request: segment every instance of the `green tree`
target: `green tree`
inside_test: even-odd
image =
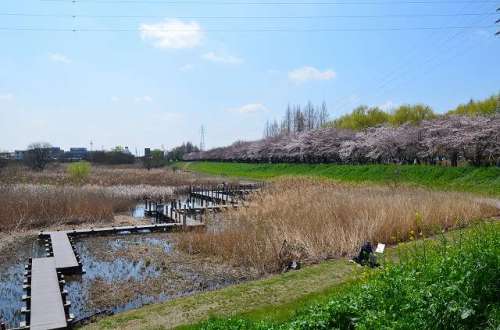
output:
[[[91,164],[88,162],[84,161],[80,161],[80,162],[70,164],[67,169],[69,175],[72,181],[77,183],[81,183],[87,180],[91,172]]]
[[[159,149],[155,149],[151,151],[151,159],[152,167],[161,167],[165,162],[165,158],[164,151],[163,151]]]
[[[479,115],[487,116],[495,114],[499,110],[498,105],[500,101],[500,93],[481,101],[476,101],[471,99],[467,104],[463,104],[459,105],[456,109],[449,111],[448,114],[453,115],[481,116]]]
[[[398,126],[406,123],[417,124],[424,120],[435,119],[437,116],[434,112],[431,107],[422,104],[412,105],[406,104],[408,105],[402,105],[395,109],[391,114],[389,118],[390,123],[395,126]]]
[[[377,107],[370,108],[366,106],[360,106],[355,109],[349,114],[344,115],[334,121],[333,124],[334,127],[347,129],[358,130],[364,129],[370,127],[376,126],[387,123],[389,119],[389,114],[381,110]]]

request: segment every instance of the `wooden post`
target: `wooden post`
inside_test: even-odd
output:
[[[171,200],[170,205],[170,219],[173,220],[173,203]]]
[[[187,217],[186,206],[184,206],[183,221],[183,228],[186,229],[187,227]]]

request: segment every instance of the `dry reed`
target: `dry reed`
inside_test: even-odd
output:
[[[1,185],[0,190],[0,231],[16,231],[28,229],[36,229],[63,224],[78,224],[88,222],[100,222],[112,220],[115,212],[129,210],[135,203],[134,199],[113,195],[102,189],[87,190],[75,187],[68,187],[33,185]]]
[[[111,166],[93,166],[89,177],[85,179],[83,183],[91,185],[106,186],[129,185],[170,186],[183,186],[193,184],[207,184],[216,182],[221,180],[205,178],[195,174],[182,171],[163,168],[147,170],[143,168],[135,167]],[[51,164],[48,168],[43,171],[33,171],[23,166],[10,166],[4,169],[0,173],[0,182],[10,184],[24,183],[33,184],[68,185],[74,184],[73,180],[68,173],[66,164]]]
[[[234,264],[255,268],[262,272],[276,272],[293,259],[305,262],[316,262],[320,260],[344,256],[351,256],[356,253],[364,241],[392,243],[407,240],[412,236],[427,235],[436,231],[466,225],[477,219],[498,214],[498,209],[493,206],[485,204],[466,194],[450,192],[439,192],[407,187],[351,186],[310,179],[284,179],[277,182],[264,191],[254,196],[248,207],[226,213],[218,220],[213,220],[205,231],[187,233],[181,238],[179,246],[188,252],[205,254],[219,257],[223,260]]]

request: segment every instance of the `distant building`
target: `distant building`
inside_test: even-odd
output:
[[[15,150],[14,153],[15,160],[20,161],[22,161],[24,159],[26,152],[25,150]]]
[[[58,160],[63,156],[64,152],[60,147],[51,147],[50,149],[49,147],[49,151],[50,159],[53,160]]]
[[[124,153],[130,155],[131,153],[129,150],[128,146],[125,146]]]
[[[72,161],[76,161],[85,159],[88,155],[88,151],[87,148],[70,148],[70,150],[69,151],[65,153],[65,158]]]
[[[0,152],[0,159],[6,160],[10,160],[15,159],[15,155],[14,153],[6,152]]]

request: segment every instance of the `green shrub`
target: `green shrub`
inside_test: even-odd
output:
[[[79,183],[86,181],[90,174],[91,170],[91,166],[89,162],[84,161],[80,161],[80,162],[70,164],[67,169],[69,175],[72,181]]]
[[[300,312],[291,320],[282,324],[249,321],[235,318],[231,319],[211,320],[201,325],[203,329],[355,329],[497,329],[500,325],[500,224],[482,224],[474,229],[461,233],[450,239],[443,236],[438,240],[408,244],[399,250],[399,262],[386,262],[380,271],[368,273],[366,279],[352,286],[347,292],[330,298],[327,303],[314,305]]]
[[[471,116],[485,116],[494,115],[498,110],[498,103],[500,99],[500,93],[483,100],[470,100],[467,104],[463,104],[459,105],[456,109],[448,112],[448,114],[464,115]]]

